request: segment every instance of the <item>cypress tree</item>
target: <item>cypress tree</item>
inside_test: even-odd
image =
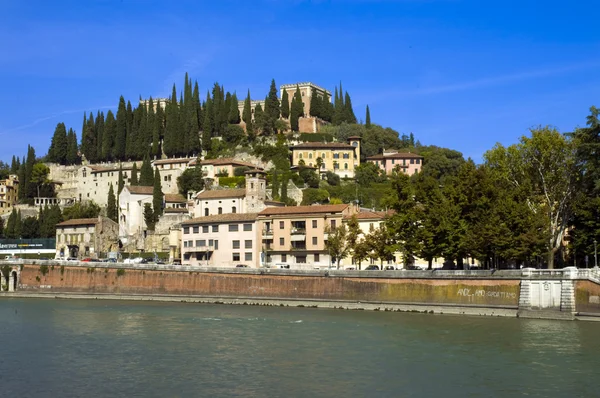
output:
[[[365,126],[366,128],[370,128],[371,126],[371,120],[369,107],[367,104],[366,109]]]
[[[105,131],[105,118],[103,112],[98,111],[96,119],[96,161],[102,161],[106,160],[102,155],[103,143],[103,139]]]
[[[17,216],[15,208],[14,210],[14,207],[8,219],[5,231],[5,235],[7,239],[12,239],[16,238],[15,233],[15,228],[16,216]]]
[[[122,166],[123,165],[119,164],[118,184],[118,186],[117,194],[119,197],[124,187],[124,180]]]
[[[302,99],[301,93],[297,85],[296,91],[292,100],[292,103],[290,111],[290,126],[293,131],[299,131],[299,126],[298,119],[303,116],[304,109],[304,105]]]
[[[107,217],[112,220],[116,222],[117,222],[117,206],[116,199],[113,188],[113,184],[110,184],[107,201]]]
[[[95,123],[93,113],[90,113],[87,123],[82,132],[81,152],[91,164],[96,161],[96,149],[97,145],[96,140]]]
[[[16,217],[14,227],[14,234],[15,238],[21,238],[22,236],[23,228],[21,214],[20,210],[18,210],[16,214]]]
[[[158,104],[155,115],[155,121],[153,135],[152,154],[158,159],[162,157],[162,147],[161,143],[164,136],[164,131],[165,115],[161,105]]]
[[[133,165],[131,172],[130,184],[128,185],[133,186],[137,186],[138,184],[138,171],[136,162],[134,162]]]
[[[166,126],[164,134],[163,149],[164,153],[169,157],[174,156],[177,151],[177,142],[176,144],[179,128],[179,106],[177,102],[177,97],[176,86],[173,85],[171,98],[166,110]]]
[[[80,159],[78,151],[78,146],[76,133],[70,128],[67,137],[67,147],[66,164],[71,165],[80,164]]]
[[[350,124],[356,124],[357,122],[356,116],[355,116],[352,105],[350,96],[347,91],[345,94],[344,107],[343,113],[344,117],[343,116],[343,121]]]
[[[187,137],[188,141],[187,148],[185,155],[194,155],[200,153],[200,140],[199,136],[200,128],[198,123],[197,110],[196,106],[194,102],[194,98],[193,94],[190,94],[191,97],[187,106],[188,132]],[[191,81],[189,90],[191,91]]]
[[[128,159],[139,159],[143,157],[139,155],[140,149],[139,127],[141,120],[140,112],[141,108],[136,108],[135,111],[130,108],[130,104],[128,101],[128,113],[131,112],[131,117],[129,126],[128,131],[126,147],[126,155]]]
[[[161,176],[157,167],[154,174],[153,191],[153,211],[155,220],[158,221],[159,217],[163,214],[163,194],[161,184]]]
[[[287,173],[282,176],[281,187],[281,192],[280,199],[282,202],[286,202],[288,199],[287,189],[288,187],[288,180],[290,179],[288,178]]]
[[[20,200],[25,198],[26,196],[26,186],[25,165],[25,159],[23,159],[23,161],[20,165],[18,173],[18,178],[20,187],[18,191],[18,197]]]
[[[322,118],[321,106],[320,102],[320,98],[317,94],[315,88],[311,88],[311,95],[309,112],[310,116],[315,117]]]
[[[253,126],[257,134],[262,134],[264,131],[265,120],[265,116],[262,107],[260,103],[258,103],[255,108],[254,113],[254,126]]]
[[[58,123],[55,129],[54,135],[53,135],[50,148],[49,148],[47,157],[49,162],[57,163],[62,165],[66,164],[67,152],[67,133],[66,128],[64,123]],[[14,162],[14,155],[13,160]]]
[[[230,113],[229,111],[228,119],[228,123],[231,124],[239,124],[241,120],[240,117],[238,101],[237,95],[234,93],[231,98]]]
[[[244,122],[246,125],[246,132],[249,133],[253,131],[252,118],[251,99],[250,95],[250,91],[248,89],[248,93],[246,99],[244,100],[244,104],[242,118]]]
[[[119,102],[119,104],[116,116],[116,133],[113,152],[114,158],[120,160],[125,160],[127,137],[127,111],[123,95],[121,96]]]
[[[263,130],[268,134],[276,134],[275,123],[280,117],[280,103],[277,94],[276,84],[274,78],[272,80],[267,98],[265,99],[264,118],[264,123]]]
[[[285,88],[283,91],[281,102],[281,115],[284,119],[288,119],[290,116],[290,104],[287,90]]]
[[[273,200],[275,200],[279,198],[279,185],[278,174],[276,169],[274,169],[272,177],[272,193],[271,195]]]
[[[15,157],[13,154],[11,164],[11,174],[17,174],[20,166],[20,161],[18,157]]]
[[[106,117],[104,127],[104,131],[102,139],[102,147],[101,156],[103,160],[107,161],[111,161],[113,158],[113,154],[112,152],[117,129],[116,120],[115,120],[113,112],[109,110]]]
[[[209,151],[211,148],[211,141],[213,133],[213,128],[214,124],[213,121],[214,115],[213,106],[213,102],[209,94],[207,92],[207,98],[205,103],[204,112],[204,119],[202,127],[202,146],[205,151]]]
[[[333,108],[332,123],[335,125],[340,125],[343,119],[343,99],[341,91],[338,95],[338,90],[336,86],[335,91],[335,92]]]
[[[198,83],[195,81],[193,93],[193,97],[192,99],[197,118],[197,124],[199,127],[202,125],[203,119],[202,110],[202,106],[199,95]]]
[[[149,157],[145,155],[140,171],[139,186],[152,186],[154,182],[154,177]]]
[[[333,103],[332,103],[328,94],[326,94],[324,100],[322,101],[323,111],[323,119],[331,123],[333,119],[334,111]]]

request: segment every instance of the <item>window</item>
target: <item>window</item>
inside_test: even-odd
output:
[[[344,153],[343,155],[343,159],[349,159],[350,157],[349,158],[349,153]]]
[[[208,233],[209,231],[209,227],[208,225],[204,225],[203,227],[202,225],[202,232],[204,233]]]
[[[218,250],[218,240],[214,240],[214,250]]]
[[[218,209],[218,213],[219,215],[223,213],[222,208],[223,207],[219,207]]]
[[[314,254],[314,262],[316,263],[320,261],[320,255],[318,254]]]
[[[240,241],[238,240],[233,240],[232,243],[232,248],[235,249],[240,249]]]
[[[321,156],[322,159],[325,159],[326,158],[325,153],[322,153]]]
[[[252,240],[245,240],[245,249],[252,249]]]
[[[193,233],[195,234],[199,233],[199,228],[198,226],[194,226],[193,229]]]
[[[392,159],[392,164],[395,164],[395,159]]]
[[[286,254],[282,254],[281,256],[281,260],[283,263],[287,262],[287,256]]]
[[[302,263],[302,264],[306,263],[306,256],[296,256],[296,263]]]
[[[312,239],[312,243],[313,245],[317,245],[318,243],[318,239],[317,237],[313,237]]]
[[[207,208],[205,208],[204,212],[204,216],[209,216],[209,209]]]
[[[415,159],[410,159],[410,164],[414,164]]]
[[[250,252],[246,252],[245,255],[245,261],[252,261],[252,253]]]
[[[189,227],[184,227],[184,229],[183,233],[185,234],[189,234]]]
[[[212,228],[212,232],[218,232],[219,230],[219,225],[213,225]]]
[[[238,232],[239,228],[238,224],[230,224],[229,227],[229,232]]]
[[[313,155],[312,157],[312,153],[309,153],[308,156],[309,159],[312,159]]]
[[[331,220],[331,227],[332,229],[336,228],[336,220]]]
[[[253,189],[254,189],[254,184],[252,181],[250,184],[250,188]]]
[[[232,255],[232,259],[235,263],[236,262],[240,261],[240,253],[233,253]]]
[[[317,220],[312,220],[312,228],[317,228]]]
[[[302,159],[302,153],[299,153],[298,157],[300,158],[298,159]]]
[[[416,164],[420,164],[420,159],[417,159],[415,160]]]
[[[281,237],[280,240],[280,246],[283,246],[285,243],[285,241],[283,237]]]
[[[243,224],[243,231],[252,231],[252,224]]]
[[[339,154],[338,153],[334,153],[333,156],[334,159],[339,159]]]
[[[347,170],[348,170],[348,165],[346,162],[344,165],[344,169]]]
[[[185,241],[182,243],[184,244],[184,248],[187,248],[187,243],[189,242]]]
[[[237,211],[236,207],[234,205],[232,208],[232,212],[234,215]]]
[[[206,246],[206,240],[196,240],[196,247],[202,247]]]
[[[279,229],[284,229],[284,221],[280,221],[279,225]]]

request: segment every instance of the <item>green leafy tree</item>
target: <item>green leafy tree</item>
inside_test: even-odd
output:
[[[63,221],[74,219],[89,218],[97,218],[102,210],[99,205],[92,201],[87,202],[77,202],[73,205],[69,207],[65,208],[62,215]]]
[[[36,239],[40,237],[40,231],[37,217],[25,217],[22,222],[22,232],[21,237],[24,239]]]
[[[205,185],[203,173],[202,169],[200,165],[196,165],[196,166],[192,168],[188,168],[178,177],[177,182],[179,191],[183,196],[187,198],[189,192],[199,192],[203,190]]]
[[[110,184],[107,201],[107,217],[112,220],[116,222],[117,222],[118,218],[118,212],[117,203],[114,191],[113,186],[114,185]]]
[[[15,222],[14,227],[14,232],[15,238],[22,238],[23,229],[22,218],[20,210],[18,210],[16,214]]]
[[[516,188],[524,188],[527,192],[526,201],[532,212],[545,220],[545,229],[547,236],[547,258],[548,268],[552,269],[554,265],[555,254],[560,248],[571,214],[572,209],[571,205],[574,198],[578,174],[576,168],[574,146],[573,142],[555,129],[548,127],[540,127],[531,130],[531,137],[523,136],[518,144],[506,148],[499,144],[485,154],[486,163],[504,179],[512,184]]]
[[[245,135],[243,128],[236,124],[231,124],[226,127],[222,138],[225,142],[231,146],[235,146],[241,143]]]
[[[332,262],[335,262],[337,270],[339,269],[341,260],[350,252],[351,248],[347,239],[347,227],[343,224],[333,229],[330,225],[326,225],[324,233],[327,234],[327,238],[325,246]]]
[[[378,166],[370,162],[362,163],[356,167],[355,172],[355,177],[356,183],[362,186],[367,187],[374,183],[381,183],[386,181],[386,176]]]

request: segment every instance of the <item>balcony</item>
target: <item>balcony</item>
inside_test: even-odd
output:
[[[306,228],[304,227],[292,227],[291,232],[292,235],[297,234],[301,235],[306,233]]]
[[[272,238],[273,236],[273,230],[271,229],[263,229],[262,233],[263,237],[268,237]]]
[[[210,252],[214,251],[214,246],[212,245],[206,245],[202,246],[193,246],[185,248],[185,246],[183,249],[184,251],[189,252],[200,252],[204,253],[206,252]]]

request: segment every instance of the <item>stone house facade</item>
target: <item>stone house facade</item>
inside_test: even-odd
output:
[[[407,153],[389,152],[384,151],[384,153],[369,157],[365,160],[378,166],[385,174],[390,175],[394,170],[398,170],[410,176],[421,171],[423,163],[423,156],[408,152]]]
[[[63,258],[72,257],[81,259],[87,257],[96,258],[108,252],[118,250],[118,224],[106,217],[100,216],[96,218],[80,219],[73,219],[59,223],[56,227],[56,258]]]
[[[309,143],[302,143],[291,147],[292,155],[292,166],[298,166],[301,162],[310,167],[317,167],[317,158],[321,159],[322,165],[319,171],[321,174],[328,171],[334,172],[341,177],[353,178],[355,169],[360,165],[360,137],[349,137],[348,144],[335,142],[331,143],[323,143],[319,142]]]

